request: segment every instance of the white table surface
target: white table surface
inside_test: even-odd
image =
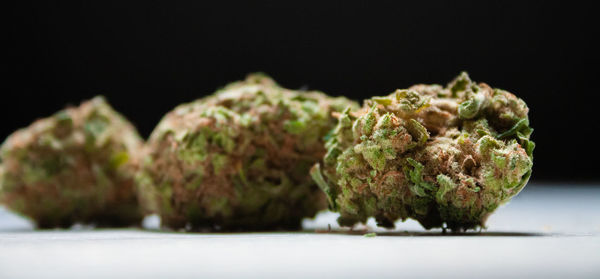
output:
[[[69,230],[34,231],[29,222],[0,208],[0,278],[433,278],[600,278],[600,186],[531,184],[509,204],[500,208],[488,221],[488,229],[481,234],[441,235],[439,230],[426,232],[414,221],[398,222],[394,231],[376,229],[372,220],[367,226],[376,231],[378,236],[368,237],[358,234],[314,232],[327,229],[329,223],[336,232],[335,214],[327,212],[319,214],[315,220],[304,220],[305,232],[241,233],[220,234],[212,233],[178,233],[131,229],[117,230],[94,230],[80,226]],[[158,220],[154,217],[146,220],[146,227],[156,227]]]

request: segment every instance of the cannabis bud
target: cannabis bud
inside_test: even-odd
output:
[[[426,229],[440,227],[458,231],[485,226],[486,218],[500,205],[506,202],[522,190],[531,175],[534,144],[529,138],[533,130],[529,126],[528,109],[524,101],[501,89],[493,89],[485,83],[473,83],[466,73],[462,73],[445,87],[437,85],[417,85],[405,90],[399,90],[385,97],[374,97],[365,101],[363,108],[357,111],[345,110],[340,114],[338,124],[326,144],[327,152],[321,164],[315,164],[310,174],[326,194],[331,208],[340,212],[339,224],[350,226],[374,216],[380,226],[393,227],[396,219],[416,218]]]
[[[341,111],[348,107],[359,108],[355,103],[344,98],[333,98],[319,92],[296,91],[283,88],[264,75],[255,74],[249,76],[243,81],[232,83],[208,97],[177,107],[163,118],[149,138],[145,170],[139,178],[144,188],[146,207],[160,213],[164,226],[178,229],[199,230],[242,230],[297,229],[303,217],[312,216],[327,205],[324,196],[309,175],[310,167],[325,155],[324,138],[337,122],[332,113]]]
[[[68,108],[50,117],[36,121],[31,126],[17,131],[8,137],[0,149],[0,201],[16,212],[32,218],[40,228],[68,227],[77,222],[92,224],[99,226],[125,226],[139,222],[142,217],[138,205],[135,190],[136,157],[142,146],[142,141],[133,126],[119,114],[112,109],[102,97],[97,97],[74,108]]]

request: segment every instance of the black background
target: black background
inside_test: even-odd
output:
[[[462,70],[467,70],[473,79],[516,93],[529,104],[536,145],[533,181],[567,179],[574,181],[593,180],[599,178],[596,160],[599,156],[596,137],[598,108],[594,101],[597,90],[598,45],[592,43],[598,35],[595,8],[574,3],[484,1],[472,2],[391,1],[382,3],[343,1],[310,3],[306,1],[218,2],[185,4],[175,1],[148,1],[141,3],[88,2],[71,4],[25,2],[6,10],[4,63],[2,88],[0,137],[5,138],[15,129],[26,126],[37,118],[47,116],[69,104],[74,104],[98,94],[105,95],[113,106],[136,124],[142,135],[147,136],[162,116],[176,105],[208,94],[229,82],[243,78],[249,72],[264,71],[286,87],[318,89],[333,95],[344,95],[359,100],[375,95],[383,95],[415,83],[446,83]]]

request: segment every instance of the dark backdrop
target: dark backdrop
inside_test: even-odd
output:
[[[558,4],[541,1],[481,1],[470,3],[415,1],[392,1],[382,4],[348,1],[310,3],[305,1],[222,2],[183,4],[172,1],[147,1],[142,4],[97,2],[73,4],[45,3],[21,3],[8,9],[5,58],[2,88],[0,137],[4,138],[15,129],[25,126],[38,117],[48,116],[68,104],[74,104],[98,94],[104,94],[113,105],[135,123],[144,137],[149,134],[162,115],[178,104],[200,97],[231,81],[243,78],[247,72],[265,71],[286,87],[319,89],[334,95],[345,95],[358,100],[374,95],[382,95],[415,83],[445,83],[462,70],[467,70],[474,79],[514,92],[528,103],[536,142],[534,180],[590,180],[599,178],[596,160],[599,154],[595,136],[598,109],[594,101],[597,90],[598,45],[591,44],[598,35],[594,9],[571,2]]]

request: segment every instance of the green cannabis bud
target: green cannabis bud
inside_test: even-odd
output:
[[[493,89],[486,84],[473,82],[466,73],[462,73],[445,87],[437,85],[416,85],[404,90],[399,90],[385,97],[374,97],[365,101],[362,109],[357,111],[345,110],[339,117],[338,124],[326,144],[327,152],[321,164],[316,164],[311,171],[313,178],[327,195],[330,208],[341,213],[338,221],[341,225],[350,226],[374,216],[379,226],[393,227],[396,220],[415,219],[427,229],[438,227],[455,231],[485,227],[486,218],[500,205],[508,201],[522,190],[531,175],[534,144],[529,138],[533,130],[529,125],[528,108],[524,101],[501,89]]]
[[[76,107],[63,110],[50,117],[36,121],[28,127],[15,132],[6,139],[0,150],[0,201],[16,212],[29,217],[41,228],[68,227],[75,223],[94,224],[98,226],[126,226],[138,223],[142,217],[137,201],[135,178],[137,170],[138,155],[143,145],[142,140],[132,125],[122,116],[113,110],[103,97],[97,97]]]
[[[334,98],[319,92],[294,91],[280,87],[272,79],[260,74],[248,75],[246,80],[232,83],[210,96],[179,106],[165,116],[150,136],[147,146],[147,161],[139,179],[145,190],[145,207],[160,214],[163,226],[176,229],[199,230],[247,230],[296,229],[300,227],[302,218],[311,216],[328,205],[324,195],[310,177],[309,169],[325,155],[324,138],[337,122],[331,113],[343,111],[347,107],[358,108],[357,104],[342,97]]]

